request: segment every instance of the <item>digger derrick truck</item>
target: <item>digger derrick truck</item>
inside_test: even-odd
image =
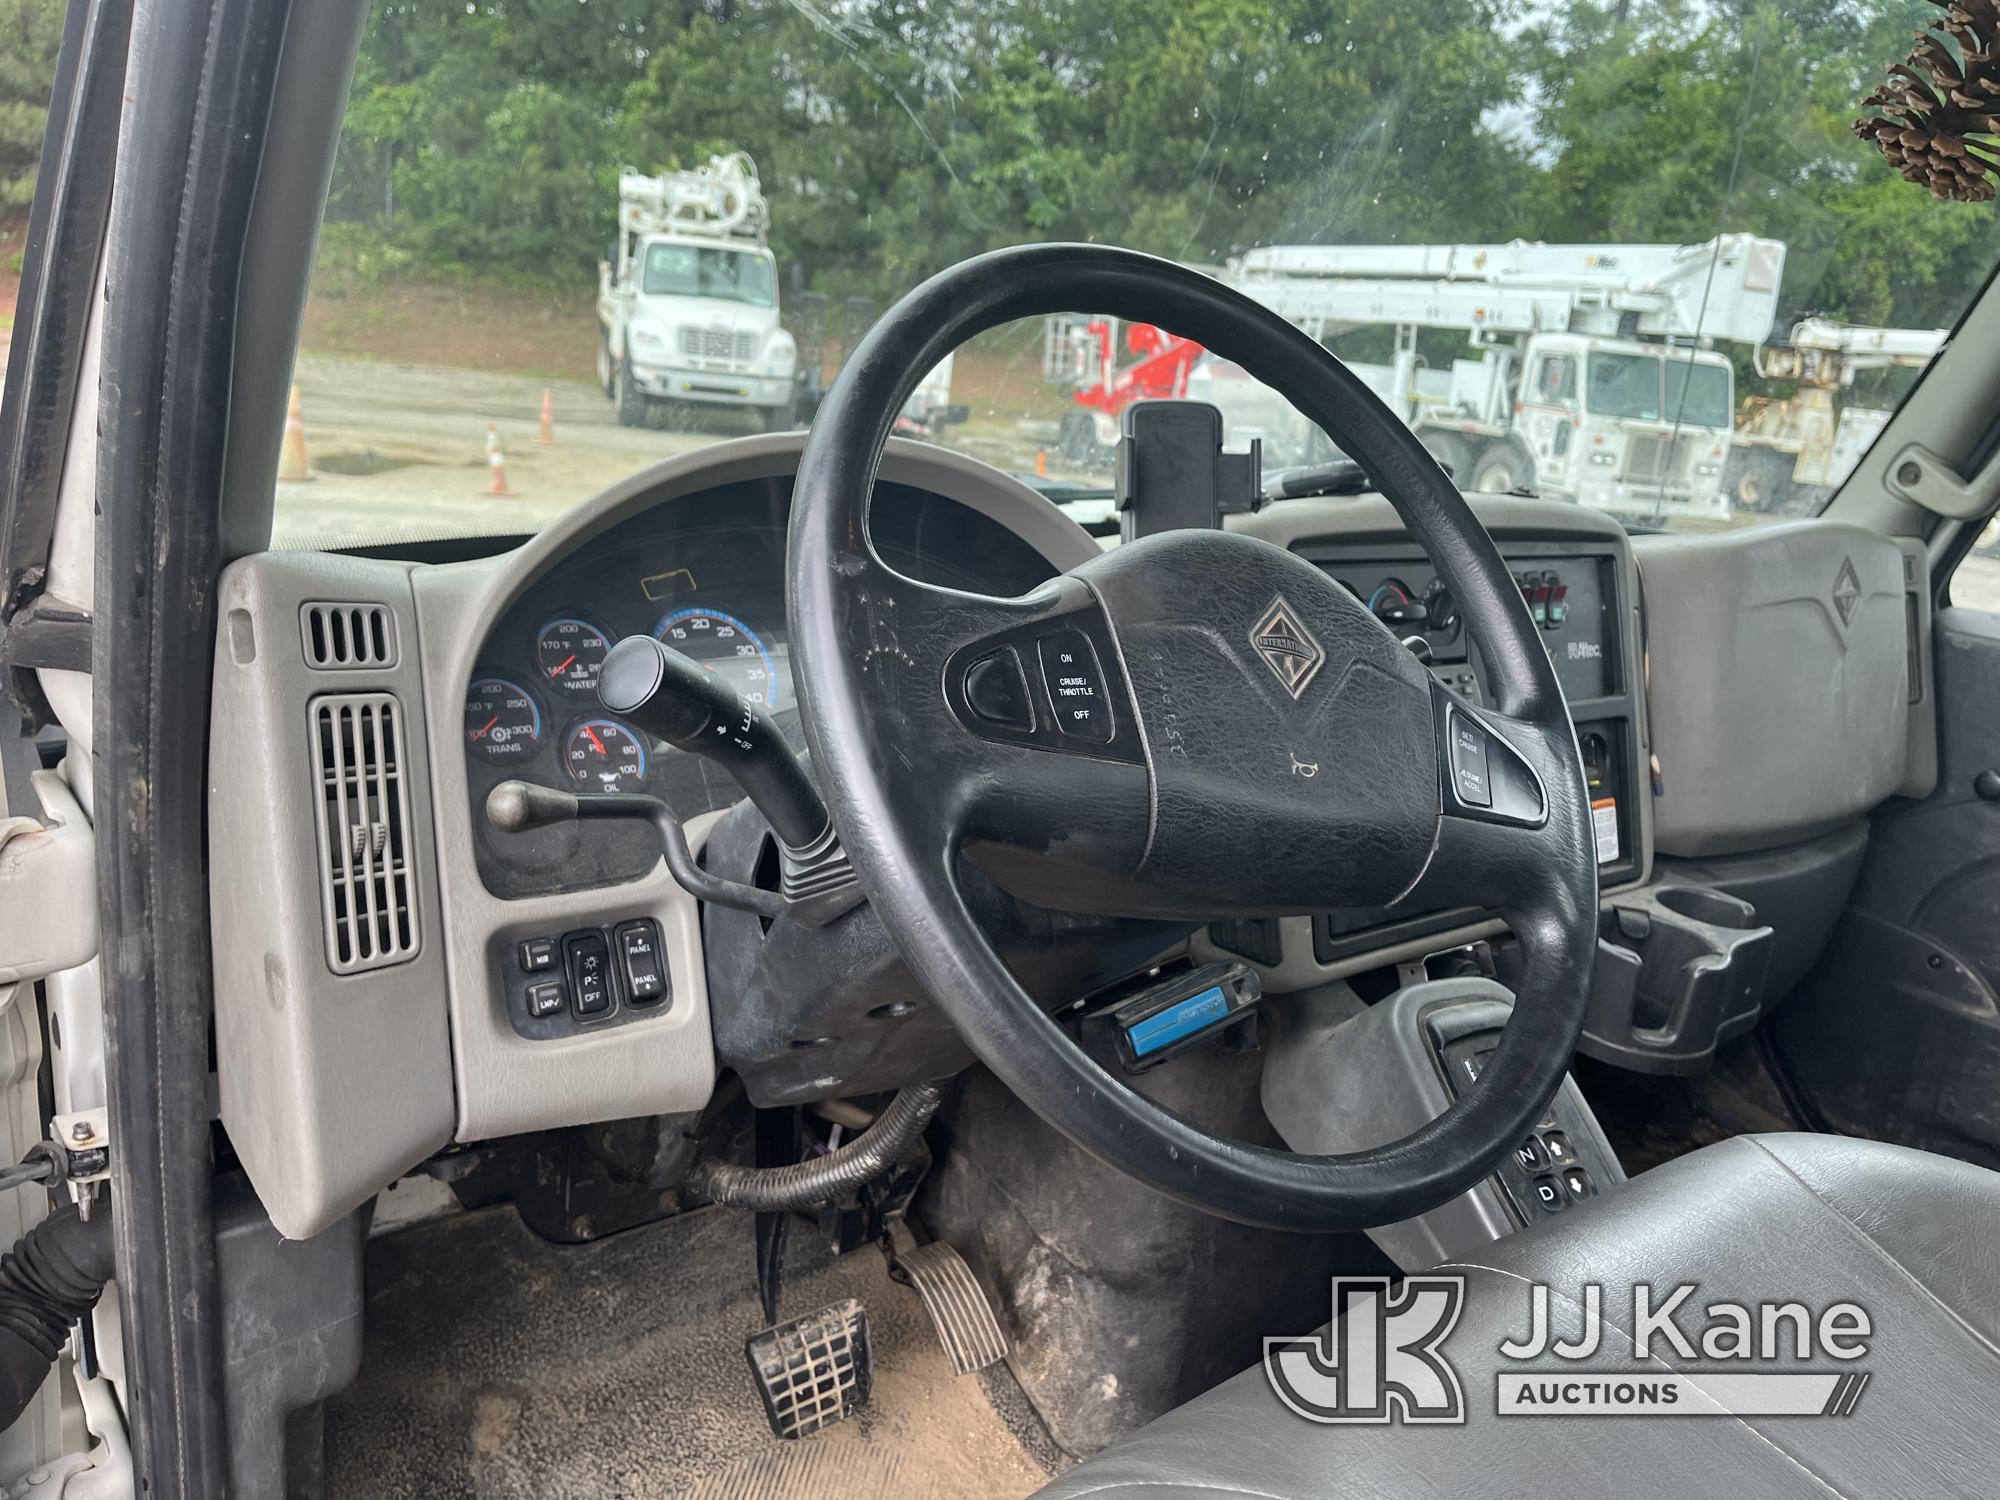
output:
[[[1890,410],[1851,403],[1845,397],[1859,374],[1892,368],[1921,369],[1941,350],[1948,337],[1946,330],[1868,327],[1814,317],[1797,321],[1784,342],[1760,345],[1753,354],[1754,369],[1761,378],[1793,383],[1795,393],[1786,397],[1751,396],[1743,404],[1724,482],[1737,508],[1753,512],[1816,513],[1822,500],[1845,479],[1888,422]]]
[[[1781,242],[1737,233],[1697,245],[1553,245],[1523,241],[1487,245],[1273,246],[1252,251],[1224,266],[1218,276],[1323,341],[1371,326],[1394,330],[1391,361],[1349,365],[1405,421],[1464,488],[1495,493],[1524,488],[1624,515],[1728,515],[1722,478],[1732,439],[1734,371],[1714,342],[1761,343],[1771,330],[1786,255]],[[1133,398],[1169,394],[1213,402],[1222,410],[1232,441],[1261,437],[1268,464],[1314,463],[1327,456],[1324,436],[1264,387],[1184,341],[1148,328],[1131,347],[1137,358],[1121,367],[1110,358],[1117,330],[1100,320],[1051,334],[1044,368],[1072,376],[1076,400],[1095,426],[1087,435],[1070,419],[1064,443],[1115,440],[1118,415]],[[1422,329],[1463,331],[1473,353],[1442,368],[1429,367],[1417,350]]]
[[[791,424],[797,353],[793,337],[780,326],[777,262],[766,244],[769,209],[752,159],[739,152],[712,157],[701,167],[649,176],[627,169],[619,177],[618,235],[599,267],[597,374],[623,425],[644,425],[656,405],[667,402],[752,410],[771,431]]]

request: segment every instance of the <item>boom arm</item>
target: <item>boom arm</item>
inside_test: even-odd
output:
[[[1513,333],[1562,332],[1761,343],[1771,333],[1786,250],[1781,242],[1736,233],[1697,245],[1550,245],[1526,241],[1482,245],[1276,246],[1252,251],[1231,264],[1227,280],[1290,320],[1318,326],[1323,336],[1347,328],[1385,324]]]
[[[1760,376],[1829,388],[1848,386],[1860,372],[1893,367],[1922,368],[1938,353],[1949,337],[1943,329],[1898,329],[1845,324],[1830,319],[1808,318],[1794,325],[1787,343],[1760,346],[1755,353],[1754,365]]]

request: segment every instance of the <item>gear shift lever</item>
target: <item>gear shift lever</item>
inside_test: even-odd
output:
[[[605,709],[677,748],[712,759],[732,776],[790,850],[801,853],[812,848],[828,831],[829,822],[823,803],[769,712],[738,694],[726,680],[648,635],[635,635],[617,643],[601,665],[598,692]]]

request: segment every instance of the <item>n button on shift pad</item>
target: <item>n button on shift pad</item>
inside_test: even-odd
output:
[[[1042,638],[1038,644],[1041,669],[1058,730],[1067,737],[1104,743],[1112,740],[1113,728],[1105,699],[1102,673],[1088,637],[1076,630],[1064,630]]]

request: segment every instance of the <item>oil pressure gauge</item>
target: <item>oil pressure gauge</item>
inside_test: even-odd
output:
[[[647,756],[644,746],[632,730],[617,721],[604,718],[582,720],[571,728],[565,740],[563,754],[565,770],[582,792],[629,792],[639,790],[646,776]]]

